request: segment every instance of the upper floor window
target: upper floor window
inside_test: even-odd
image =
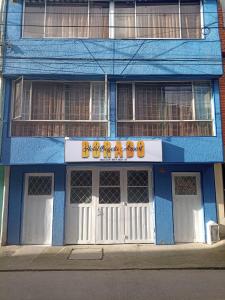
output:
[[[134,82],[132,83],[117,83],[117,135],[122,137],[127,136],[209,136],[213,135],[213,117],[211,99],[211,87],[209,82],[163,83],[148,83]]]
[[[87,1],[61,0],[57,1],[53,0],[25,0],[23,37],[42,38],[98,38],[102,39],[107,38],[130,39],[153,38],[168,38],[197,39],[201,38],[201,25],[200,0],[184,0],[158,1],[154,0],[150,2],[144,1]]]
[[[108,114],[107,95],[104,82],[68,82],[24,81],[21,79],[15,82],[14,97],[14,107],[11,131],[13,136],[102,136],[108,136]]]

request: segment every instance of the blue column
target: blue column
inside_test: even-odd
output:
[[[22,205],[23,183],[23,174],[19,168],[18,167],[14,167],[12,166],[10,170],[10,179],[9,192],[8,213],[8,218],[7,239],[7,244],[20,244],[21,221],[22,209]]]
[[[65,178],[66,174],[65,170],[65,166],[61,165],[62,166],[57,166],[54,174],[55,178],[55,188],[54,199],[53,214],[52,243],[54,245],[63,245],[64,243],[64,235],[65,205]]]
[[[207,165],[204,169],[203,173],[202,174],[202,184],[204,208],[205,222],[205,226],[208,221],[213,220],[211,221],[217,222],[217,217],[216,198],[215,186],[214,175],[214,170],[213,165]]]
[[[173,223],[173,206],[172,199],[171,176],[171,172],[164,168],[160,166],[154,166],[153,171],[154,169],[153,177],[154,175],[154,189],[155,211],[155,216],[156,244],[174,244]]]
[[[116,115],[117,117],[116,108],[116,83],[114,82],[110,82],[110,91],[109,95],[110,103],[110,136],[111,138],[115,138],[116,136]]]

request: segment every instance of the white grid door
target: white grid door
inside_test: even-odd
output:
[[[172,173],[173,200],[174,227],[174,234],[176,242],[204,242],[204,218],[201,191],[200,177],[200,173],[178,173]]]
[[[52,242],[52,229],[53,207],[53,195],[54,177],[52,173],[26,173],[25,176],[25,190],[24,197],[23,214],[22,237],[22,244],[36,244],[43,245],[45,244],[50,245]]]

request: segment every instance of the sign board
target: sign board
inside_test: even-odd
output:
[[[111,141],[83,141],[65,140],[65,162],[95,162],[114,161],[137,162],[162,162],[162,140],[136,140],[138,141],[131,140],[123,141],[119,140]]]

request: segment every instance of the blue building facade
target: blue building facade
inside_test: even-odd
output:
[[[173,244],[177,242],[206,242],[206,225],[208,221],[217,222],[216,201],[213,164],[223,161],[219,86],[218,80],[222,73],[221,51],[219,38],[216,0],[192,1],[132,1],[128,2],[118,1],[87,2],[66,1],[9,1],[7,8],[6,43],[4,58],[4,110],[2,158],[4,165],[10,166],[10,176],[7,244],[48,244],[57,245],[83,243],[140,243]]]

